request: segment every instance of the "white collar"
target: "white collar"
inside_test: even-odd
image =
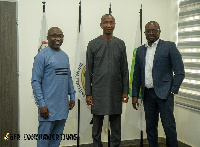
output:
[[[157,46],[158,43],[160,39],[159,39],[153,43],[151,47],[156,46]],[[145,47],[148,47],[146,48],[150,47],[148,44],[148,40],[145,45]]]

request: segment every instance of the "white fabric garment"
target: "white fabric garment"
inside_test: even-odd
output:
[[[145,86],[148,88],[153,88],[153,80],[152,73],[153,65],[154,57],[157,45],[159,41],[159,38],[157,41],[153,43],[151,47],[148,45],[148,41],[145,45],[147,48],[146,57],[145,61],[146,59],[145,66]]]
[[[48,43],[46,35],[47,37],[47,30],[48,32],[47,27],[48,29],[47,24],[46,16],[45,12],[43,12],[42,25],[41,31],[40,34],[40,38],[39,42],[40,40],[39,45],[38,52],[42,50],[43,49],[48,46]]]
[[[91,106],[89,106],[86,104],[85,97],[86,99],[85,92],[85,80],[86,58],[86,49],[84,37],[83,24],[81,24],[80,29],[80,33],[78,29],[79,27],[78,25],[77,30],[78,36],[77,41],[76,56],[75,65],[75,69],[73,78],[75,91],[76,91],[76,96],[75,94],[77,105],[76,103],[75,108],[70,111],[73,115],[72,116],[76,115],[74,113],[78,113],[79,112],[75,112],[78,108],[78,98],[80,101],[80,134],[83,134],[89,125],[91,121],[93,116],[91,113]],[[69,115],[70,117],[70,114]]]
[[[128,104],[123,105],[123,110],[125,110],[125,122],[129,122],[132,125],[136,127],[140,130],[145,131],[146,127],[145,115],[143,101],[141,98],[141,94],[138,100],[139,104],[138,110],[137,112],[134,108],[133,110],[133,106],[131,102],[126,103]],[[141,46],[141,37],[140,22],[140,18],[138,18],[138,23],[136,31],[135,41],[134,45],[133,56],[132,61],[136,59],[135,58],[136,52],[138,47]],[[130,91],[131,95],[128,96],[132,97],[132,80],[129,86],[131,90]],[[133,62],[131,66],[131,70],[134,69],[135,62]],[[133,74],[130,73],[130,79],[133,78]],[[123,112],[122,114],[122,119],[123,117]],[[123,132],[123,128],[122,129],[122,134]],[[121,126],[123,127],[123,125]],[[124,107],[125,106],[127,107]]]

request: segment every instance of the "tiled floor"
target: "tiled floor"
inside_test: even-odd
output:
[[[122,141],[122,147],[140,147],[142,146],[137,144],[140,144],[140,140],[135,140],[133,141]],[[163,141],[163,138],[159,138],[160,144],[159,142],[159,147],[167,147],[164,142],[166,141]],[[178,142],[178,147],[193,147],[182,142]],[[79,147],[93,147],[93,145],[91,144],[81,144],[83,145],[79,145]],[[144,139],[143,146],[141,147],[149,147],[148,142],[147,144],[147,140]],[[103,147],[108,147],[108,143],[107,142],[103,142]],[[74,145],[75,146],[70,146],[73,147],[78,147]]]
[[[142,147],[139,145],[127,145],[125,146],[121,146],[124,147]],[[78,147],[93,147],[91,144],[89,145],[81,145]],[[166,147],[166,145],[165,144],[161,144],[160,142],[159,147]],[[143,147],[149,147],[149,145],[148,144],[144,144]],[[104,143],[103,146],[104,147],[108,147],[108,145]],[[72,146],[75,147],[77,146]]]
[[[142,147],[139,145],[131,145],[129,146],[121,146],[124,147]],[[159,144],[159,147],[166,147],[166,145],[164,144]],[[149,145],[148,144],[144,144],[143,147],[149,147]]]

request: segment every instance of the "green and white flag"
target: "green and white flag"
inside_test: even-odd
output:
[[[141,95],[141,89],[140,91],[138,101],[140,105],[139,106],[138,110],[135,110],[132,105],[132,101],[128,103],[127,102],[126,115],[126,120],[131,124],[135,126],[141,130],[144,131],[146,127],[145,116],[144,110],[143,103]],[[140,21],[138,21],[137,32],[136,31],[135,43],[133,53],[131,69],[130,73],[129,88],[129,97],[133,98],[132,97],[132,86],[134,70],[135,60],[137,49],[140,45],[141,47],[141,40],[140,25]]]

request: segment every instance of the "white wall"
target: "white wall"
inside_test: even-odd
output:
[[[178,106],[175,106],[175,114],[177,129],[178,135],[178,139],[183,142],[192,146],[193,147],[199,147],[200,145],[200,138],[199,140],[200,133],[200,129],[199,125],[200,119],[200,113],[198,112],[193,111],[189,109]],[[198,105],[200,106],[200,101]]]
[[[38,123],[37,118],[37,110],[32,93],[31,83],[31,73],[34,57],[37,53],[41,26],[42,12],[42,0],[18,0],[18,14],[19,46],[19,99],[20,135],[37,133],[37,127]],[[162,32],[161,33],[161,39],[166,40],[176,41],[177,36],[176,35],[177,26],[174,20],[178,20],[174,17],[174,13],[177,13],[177,0],[151,0],[153,1],[145,0],[138,1],[134,0],[112,0],[112,11],[116,21],[116,28],[114,32],[114,35],[124,40],[126,44],[128,61],[130,70],[132,54],[134,45],[137,22],[138,22],[139,10],[142,3],[143,7],[143,31],[146,23],[151,20],[155,20],[160,24]],[[75,54],[78,20],[78,8],[79,0],[48,0],[46,4],[46,14],[48,27],[57,26],[61,28],[65,36],[63,44],[61,48],[69,55],[70,59],[72,74],[73,74],[76,55]],[[102,30],[99,26],[101,16],[108,12],[109,4],[110,1],[106,0],[82,0],[82,19],[83,29],[86,45],[89,41],[102,34]],[[137,128],[126,123],[124,114],[126,107],[124,104],[122,119],[122,140],[140,139],[140,132]],[[76,133],[77,127],[75,118],[69,118],[66,123],[66,127],[64,131],[65,134]],[[92,142],[91,133],[91,126],[89,126],[83,136],[82,134],[80,142],[84,144]],[[32,147],[36,146],[36,141],[26,141],[22,139],[20,141],[20,147],[24,147],[27,146]],[[62,141],[60,145],[69,145],[76,144],[76,141]],[[164,136],[164,132],[160,123],[159,124],[159,136]],[[107,142],[107,135],[103,129],[102,140]],[[143,43],[147,42],[146,41],[144,34],[143,35]],[[182,134],[180,139],[184,139],[187,135],[186,133],[184,138]],[[179,108],[175,114],[179,115]],[[194,118],[195,114],[187,113],[191,114]],[[146,137],[146,133],[144,133],[144,137]],[[181,118],[177,117],[180,121]]]

